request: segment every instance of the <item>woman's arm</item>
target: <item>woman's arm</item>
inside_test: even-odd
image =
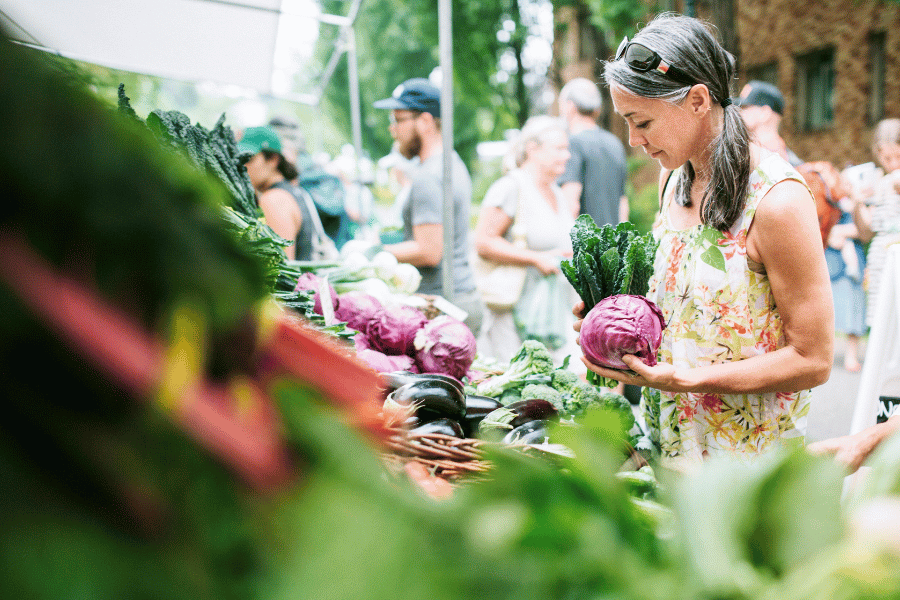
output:
[[[540,252],[516,247],[503,237],[514,221],[502,209],[496,206],[482,205],[476,228],[475,237],[476,250],[482,258],[499,263],[526,266],[534,266],[544,275],[559,272],[558,258],[552,252]]]
[[[833,361],[833,335],[834,319],[831,290],[814,206],[805,187],[798,182],[786,181],[774,186],[759,205],[747,242],[748,257],[764,264],[783,325],[785,347],[748,359],[690,369],[676,369],[671,363],[648,367],[636,357],[628,356],[623,359],[636,374],[588,366],[598,374],[634,385],[645,385],[669,391],[684,391],[718,393],[744,393],[789,392],[812,388],[827,381]]]
[[[259,197],[259,204],[267,223],[275,233],[289,241],[294,242],[302,224],[302,214],[293,196],[285,190],[277,188],[272,188],[262,193]],[[295,244],[284,248],[288,259],[293,260],[296,255]]]

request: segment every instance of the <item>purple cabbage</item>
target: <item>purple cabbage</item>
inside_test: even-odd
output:
[[[362,349],[357,352],[357,357],[367,364],[376,371],[382,373],[389,373],[399,371],[417,372],[414,359],[407,355],[392,355],[390,356],[376,350],[368,349]]]
[[[582,323],[580,333],[580,345],[585,356],[590,362],[599,366],[617,369],[628,369],[621,357],[626,354],[636,355],[649,367],[657,364],[657,354],[665,325],[663,315],[660,309],[655,303],[640,295],[619,294],[604,298],[591,309]]]
[[[405,354],[411,356],[415,355],[414,341],[416,334],[428,321],[426,316],[419,310],[413,307],[405,305],[401,305],[380,309],[369,323],[367,335],[371,348],[389,355],[396,355]]]
[[[438,373],[448,375],[461,380],[467,373],[475,358],[476,352],[476,340],[472,332],[464,323],[446,315],[441,315],[426,323],[415,336],[416,363],[421,373]]]
[[[338,307],[335,311],[335,319],[344,322],[351,328],[364,334],[368,333],[369,324],[376,316],[382,308],[380,301],[372,295],[360,292],[348,292],[340,295]]]
[[[314,297],[314,311],[316,314],[323,315],[323,312],[320,297],[319,286],[321,279],[320,277],[311,272],[306,272],[300,276],[294,290],[311,290],[315,292]],[[329,284],[329,289],[332,299],[332,303],[333,309],[337,309],[339,305],[338,295],[335,289]]]
[[[371,349],[368,339],[364,333],[360,332],[353,336],[354,347],[357,352],[364,350]]]

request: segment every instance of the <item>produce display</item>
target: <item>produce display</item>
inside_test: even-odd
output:
[[[210,132],[163,112],[141,122],[123,99],[117,112],[53,70],[31,49],[6,43],[0,46],[0,125],[0,173],[7,184],[7,207],[0,219],[0,376],[6,398],[0,430],[0,521],[2,525],[0,597],[42,600],[129,598],[180,600],[270,600],[302,598],[357,600],[559,599],[596,598],[647,600],[820,600],[900,597],[900,533],[900,436],[888,440],[870,459],[871,475],[844,496],[844,472],[830,460],[785,448],[752,458],[714,459],[688,470],[636,462],[637,436],[646,436],[626,399],[593,386],[553,360],[540,342],[526,341],[508,365],[481,356],[457,320],[402,302],[415,278],[368,258],[326,265],[287,263],[250,203],[241,208],[242,177],[230,134],[221,122]],[[423,483],[449,471],[457,463],[450,494],[437,501]],[[405,367],[374,371],[359,360],[366,349]],[[625,234],[625,256],[639,257],[637,238]],[[642,292],[614,285],[595,299]]]
[[[257,205],[254,191],[244,164],[251,156],[239,153],[233,132],[225,123],[224,113],[210,131],[199,124],[192,124],[187,116],[177,111],[152,111],[143,123],[130,104],[130,100],[125,94],[124,86],[120,85],[118,108],[120,113],[139,127],[145,126],[162,143],[162,147],[189,160],[195,167],[218,181],[227,191],[220,209],[226,225],[241,241],[242,245],[262,262],[269,291],[281,304],[299,313],[321,330],[339,337],[348,338],[355,334],[340,323],[325,323],[321,311],[315,310],[314,291],[297,284],[302,272],[289,264],[283,248],[291,243],[277,235],[262,219],[262,212]]]

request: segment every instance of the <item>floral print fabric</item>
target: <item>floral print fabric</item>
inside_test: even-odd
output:
[[[675,230],[670,223],[667,197],[652,229],[660,243],[647,296],[661,307],[667,324],[659,353],[659,361],[672,363],[676,368],[685,369],[745,359],[778,349],[784,345],[783,326],[765,270],[746,256],[747,234],[760,201],[773,185],[785,179],[803,180],[790,164],[775,154],[763,160],[750,177],[750,192],[743,212],[729,232],[721,232],[702,224],[686,230]],[[810,402],[810,392],[724,395],[707,393],[661,392],[645,388],[642,406],[647,424],[653,429],[665,457],[699,458],[724,453],[758,453],[771,447],[776,442],[796,437],[802,444]],[[677,180],[677,170],[670,179],[670,185]]]

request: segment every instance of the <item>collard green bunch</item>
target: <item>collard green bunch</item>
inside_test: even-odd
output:
[[[263,215],[257,204],[254,189],[244,166],[248,155],[239,152],[233,131],[225,123],[224,113],[211,130],[199,124],[192,124],[188,116],[178,111],[152,110],[144,123],[133,109],[121,83],[118,90],[118,112],[129,119],[146,126],[165,147],[183,155],[199,170],[218,180],[225,187],[227,202],[222,211],[225,224],[255,256],[259,257],[264,265],[268,289],[282,305],[302,315],[321,330],[344,339],[350,339],[354,333],[342,324],[326,326],[323,317],[315,312],[312,292],[295,289],[300,272],[288,264],[283,248],[291,243],[278,235],[261,219]]]
[[[296,279],[291,283],[283,281],[279,273],[288,266],[283,249],[289,242],[283,239],[261,220],[262,212],[257,206],[254,189],[247,173],[232,130],[224,124],[225,114],[221,116],[211,131],[199,124],[192,124],[188,116],[178,111],[167,111],[155,110],[148,115],[145,125],[164,146],[184,155],[194,166],[218,180],[226,189],[229,203],[224,212],[225,222],[265,262],[269,287],[272,292],[291,292]],[[140,124],[141,120],[130,104],[130,100],[125,93],[124,86],[120,84],[118,91],[118,112]]]
[[[573,259],[562,261],[561,267],[563,272],[585,303],[585,314],[596,304],[606,297],[618,294],[646,295],[653,269],[654,258],[658,244],[651,234],[640,234],[632,222],[624,222],[615,226],[606,224],[598,227],[590,215],[580,215],[570,233],[573,247]]]

